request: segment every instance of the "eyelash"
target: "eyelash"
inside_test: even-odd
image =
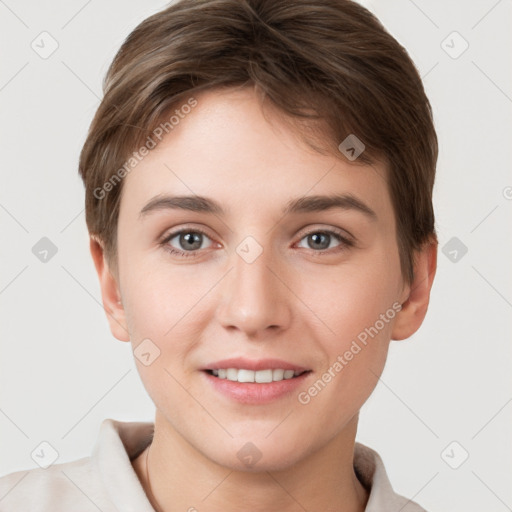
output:
[[[325,234],[334,236],[340,244],[340,245],[335,248],[319,250],[318,251],[311,249],[313,256],[321,256],[335,253],[342,252],[355,245],[353,241],[347,238],[337,231],[333,230],[323,230],[313,230],[304,234],[300,239],[299,242],[305,238],[313,234]],[[183,233],[198,233],[210,238],[206,232],[198,228],[191,229],[182,229],[168,234],[160,243],[161,246],[171,254],[181,257],[197,257],[200,250],[186,251],[182,251],[169,245],[170,240]]]

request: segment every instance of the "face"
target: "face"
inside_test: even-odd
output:
[[[197,96],[197,106],[125,177],[118,224],[118,282],[126,327],[134,350],[144,341],[147,365],[135,358],[141,378],[170,432],[178,434],[209,460],[233,468],[244,466],[242,447],[263,454],[258,468],[286,467],[306,458],[343,434],[373,390],[382,371],[399,306],[407,299],[408,289],[401,276],[393,210],[384,177],[385,167],[355,165],[342,156],[324,156],[307,147],[291,128],[263,110],[252,88],[233,91],[210,91]]]

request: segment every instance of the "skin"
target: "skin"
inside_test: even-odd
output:
[[[262,511],[290,511],[315,510],[353,512],[364,510],[369,494],[357,479],[352,465],[359,410],[372,392],[384,367],[390,340],[408,338],[420,327],[426,312],[436,267],[437,244],[428,244],[416,257],[414,283],[406,284],[401,273],[395,229],[395,217],[385,180],[385,164],[355,165],[340,155],[321,155],[304,144],[290,125],[262,112],[260,100],[252,88],[207,91],[197,96],[198,104],[124,180],[118,227],[118,271],[110,270],[100,243],[91,238],[91,251],[100,280],[103,302],[113,335],[121,341],[130,341],[134,349],[147,337],[160,349],[160,356],[147,367],[135,358],[143,384],[156,406],[155,431],[148,464],[155,510]],[[296,391],[271,403],[254,405],[235,402],[214,390],[201,370],[209,362],[236,356],[252,359],[279,358],[311,369],[299,391],[307,390],[350,347],[353,340],[395,304],[403,304],[401,311],[306,405],[299,403]],[[334,193],[351,194],[375,211],[375,220],[357,210],[336,208],[318,212],[281,214],[288,201],[308,195],[329,195]],[[225,215],[164,208],[140,216],[140,211],[154,197],[161,194],[198,195],[214,199],[225,209]],[[207,234],[195,256],[172,255],[161,242],[164,236],[183,228],[204,230]],[[248,264],[235,249],[250,234],[264,250],[254,262]],[[354,242],[352,247],[330,236],[327,249],[316,246],[309,235],[335,229]],[[255,465],[248,469],[236,454],[249,441],[263,454]],[[149,489],[145,473],[147,449],[132,464],[145,490]],[[187,251],[176,235],[166,246]]]

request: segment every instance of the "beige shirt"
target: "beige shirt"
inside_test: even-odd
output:
[[[131,463],[152,441],[154,424],[150,422],[122,422],[106,418],[102,423],[91,456],[65,463],[54,463],[45,469],[39,468],[11,473],[0,478],[0,512],[155,512],[150,503]],[[370,491],[366,512],[427,512],[418,504],[394,493],[382,461],[378,453],[366,446],[356,442],[355,447],[354,467],[359,480]]]

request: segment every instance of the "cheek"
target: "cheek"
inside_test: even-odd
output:
[[[125,297],[125,311],[133,349],[137,355],[137,346],[144,342],[158,354],[158,358],[148,367],[135,358],[139,373],[150,395],[156,400],[181,393],[181,389],[171,377],[172,374],[181,380],[190,369],[190,362],[187,358],[197,347],[202,333],[207,327],[210,317],[208,313],[212,305],[210,293],[218,278],[210,272],[198,272],[194,267],[151,265],[134,262],[125,274],[123,293]]]
[[[198,316],[201,307],[200,303],[215,283],[214,276],[204,272],[198,272],[196,267],[177,266],[173,267],[164,265],[160,262],[134,262],[126,266],[123,294],[127,297],[125,310],[131,324],[140,335],[149,336],[150,334],[158,338],[163,338],[170,336],[175,327],[182,323],[189,322]]]
[[[197,337],[195,333],[198,326],[198,321],[204,317],[201,313],[202,304],[200,300],[208,290],[207,286],[198,287],[200,281],[197,277],[193,283],[182,278],[179,269],[171,272],[164,272],[154,266],[150,269],[140,265],[132,265],[133,272],[125,272],[126,278],[124,282],[125,311],[137,368],[141,379],[146,390],[158,409],[172,412],[173,421],[178,422],[176,402],[188,403],[186,393],[180,383],[184,382],[187,356],[195,347]],[[140,354],[150,352],[151,363],[146,365]]]
[[[353,266],[345,268],[334,269],[330,272],[302,278],[297,281],[298,294],[316,317],[321,320],[327,339],[333,340],[332,347],[336,349],[340,349],[367,329],[373,327],[378,321],[379,338],[383,339],[391,333],[392,321],[395,315],[394,309],[387,316],[383,324],[378,320],[388,312],[397,298],[397,283],[400,277],[393,266],[382,268],[379,263],[359,267]]]
[[[332,432],[344,425],[362,406],[373,391],[384,368],[387,356],[391,331],[396,312],[393,306],[393,295],[386,286],[377,287],[373,277],[359,280],[357,275],[353,274],[344,279],[330,281],[324,288],[322,294],[318,291],[308,297],[307,303],[322,321],[318,326],[315,336],[324,355],[323,367],[317,372],[315,380],[308,388],[302,389],[297,401],[313,416],[321,417],[326,432]]]
[[[328,274],[302,279],[300,295],[313,313],[322,322],[314,322],[318,326],[314,336],[319,342],[320,348],[324,354],[323,366],[313,387],[305,390],[302,403],[309,401],[315,402],[314,408],[318,414],[324,414],[326,410],[333,417],[326,417],[324,422],[342,424],[346,415],[356,411],[359,406],[364,403],[375,387],[385,365],[393,323],[396,315],[396,283],[399,278],[399,272],[392,266],[386,266],[376,261],[373,265],[353,266],[349,269],[340,268]],[[336,404],[338,414],[332,410],[332,404]]]

